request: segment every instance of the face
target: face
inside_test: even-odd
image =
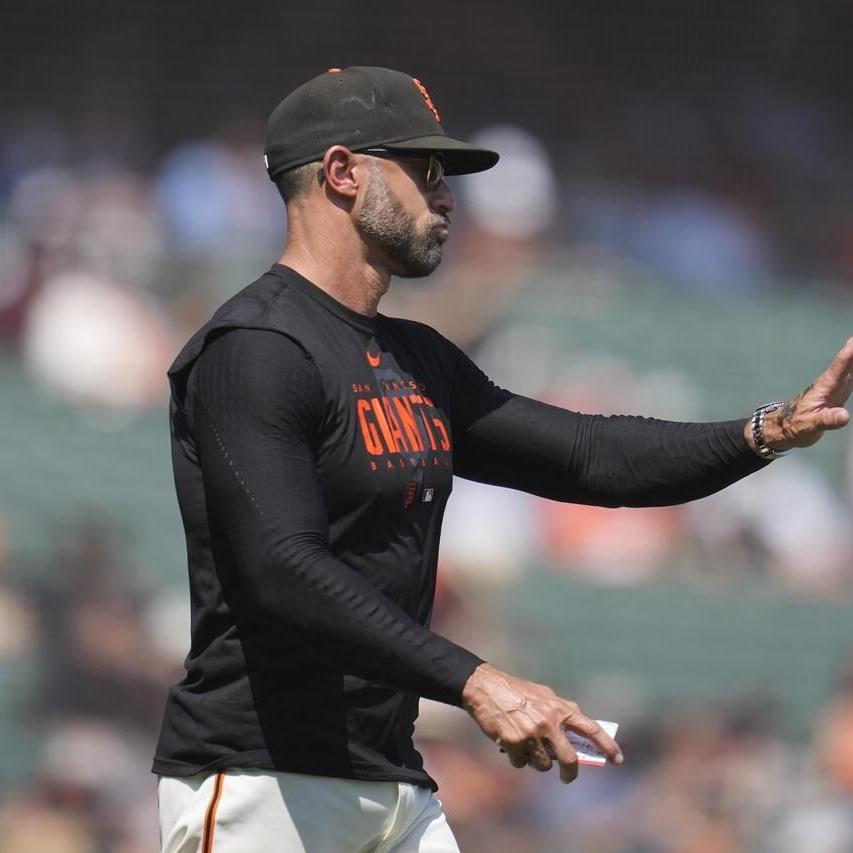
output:
[[[369,182],[357,219],[357,225],[363,235],[371,239],[383,253],[391,274],[401,277],[421,277],[429,275],[441,261],[443,245],[448,236],[449,214],[453,207],[452,195],[443,183],[430,192],[426,190],[425,179],[427,162],[418,160],[384,161],[366,156],[365,160],[369,170]]]

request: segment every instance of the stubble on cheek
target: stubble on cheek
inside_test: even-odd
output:
[[[378,169],[372,169],[367,191],[357,219],[358,228],[383,251],[392,274],[401,277],[420,277],[428,275],[437,267],[441,260],[443,243],[446,238],[435,226],[446,222],[441,216],[431,217],[422,229],[418,229],[415,217],[406,211],[401,200],[392,191],[384,177]]]

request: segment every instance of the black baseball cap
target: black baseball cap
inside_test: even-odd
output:
[[[270,178],[274,180],[285,171],[322,158],[328,148],[339,143],[355,151],[378,147],[407,156],[440,151],[444,156],[445,174],[454,175],[483,171],[496,165],[499,154],[447,136],[440,123],[440,116],[426,88],[419,80],[399,71],[379,67],[354,66],[343,69],[333,68],[302,85],[282,100],[269,117],[265,145],[265,160]]]

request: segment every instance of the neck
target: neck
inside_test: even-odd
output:
[[[370,256],[370,252],[356,230],[347,222],[344,228],[340,222],[331,221],[328,217],[308,219],[288,210],[288,234],[285,250],[278,262],[294,270],[350,309],[368,316],[375,316],[381,298],[390,286],[390,272]]]

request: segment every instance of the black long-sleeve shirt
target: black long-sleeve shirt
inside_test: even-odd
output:
[[[192,607],[192,642],[185,679],[170,691],[154,771],[183,776],[207,769],[248,766],[350,778],[399,780],[431,785],[411,740],[419,695],[458,705],[465,681],[482,659],[429,630],[441,520],[455,474],[564,501],[611,506],[644,506],[680,503],[712,493],[764,465],[743,441],[743,421],[685,425],[642,418],[581,415],[512,394],[495,386],[462,352],[430,328],[410,321],[356,314],[284,266],[278,266],[227,303],[189,343],[170,371],[173,393],[171,412],[175,481],[187,539]]]

